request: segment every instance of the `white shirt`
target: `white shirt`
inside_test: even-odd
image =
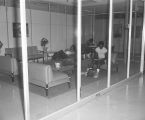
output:
[[[98,53],[98,56],[100,59],[105,58],[105,54],[107,53],[107,50],[104,46],[101,50],[100,47],[98,47],[94,50]]]

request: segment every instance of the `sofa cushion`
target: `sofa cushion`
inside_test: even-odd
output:
[[[64,79],[68,78],[68,75],[62,72],[58,71],[53,71],[53,81],[58,81],[56,80]]]

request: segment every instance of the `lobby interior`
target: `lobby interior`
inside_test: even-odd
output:
[[[51,66],[53,70],[65,74],[69,79],[70,87],[66,82],[62,84],[56,85],[48,89],[48,95],[46,95],[46,88],[32,82],[29,83],[30,115],[31,120],[38,120],[45,119],[46,116],[50,116],[57,112],[74,105],[78,102],[78,83],[80,82],[80,103],[99,92],[108,90],[132,78],[140,76],[142,74],[141,69],[144,62],[142,47],[143,49],[143,37],[142,39],[144,14],[144,2],[140,0],[133,0],[132,11],[132,18],[130,16],[130,0],[113,0],[112,34],[111,43],[110,47],[109,32],[110,29],[109,24],[110,18],[109,7],[109,0],[82,0],[81,23],[81,50],[83,49],[83,45],[86,44],[89,39],[93,39],[93,42],[96,48],[99,41],[104,41],[104,44],[107,49],[108,53],[107,63],[101,67],[98,78],[94,78],[93,76],[86,76],[86,71],[91,61],[91,59],[89,55],[85,53],[81,53],[78,59],[78,54],[77,18],[77,8],[78,2],[75,0],[26,0],[26,27],[27,47],[36,47],[38,53],[42,57],[30,56],[32,51],[28,51],[28,67],[29,69],[31,64],[43,66]],[[15,59],[16,63],[16,74],[14,81],[12,81],[10,76],[6,74],[0,73],[0,120],[25,120],[24,115],[25,111],[24,106],[24,90],[22,74],[22,57],[21,48],[23,47],[21,39],[20,22],[20,4],[19,0],[0,0],[0,40],[3,45],[0,51],[1,57],[8,57],[11,59]],[[65,69],[57,69],[55,63],[58,59],[53,61],[53,57],[56,52],[62,52],[61,54],[65,56],[65,59],[60,58],[61,67]],[[35,67],[33,72],[27,76],[31,79],[32,73],[39,78],[43,77],[43,71],[37,71]],[[110,57],[109,52],[112,46],[114,47],[114,53],[116,54],[116,58]],[[81,59],[81,71],[78,75],[78,60]],[[110,85],[108,88],[108,73],[110,73]],[[42,40],[46,40],[47,42],[45,46],[42,45]],[[9,55],[12,53],[12,49],[16,51],[15,55]],[[131,30],[129,26],[130,19],[132,20]],[[109,59],[111,67],[108,69]],[[82,79],[78,82],[78,76]],[[131,36],[129,40],[130,29],[131,31]],[[75,51],[72,47],[76,47]]]

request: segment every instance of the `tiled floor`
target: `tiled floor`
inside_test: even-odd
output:
[[[74,82],[71,89],[69,89],[67,85],[63,85],[55,87],[50,89],[49,96],[48,98],[47,96],[46,98],[44,89],[33,85],[30,85],[30,104],[31,120],[36,120],[64,107],[72,104],[76,102],[76,90],[75,83],[76,81],[75,78],[71,79],[75,81],[75,82]],[[19,83],[23,83],[19,80],[12,83],[9,77],[2,75],[0,75],[0,120],[24,120],[23,113],[23,94],[21,84],[19,87]],[[82,97],[85,97],[90,95],[96,92],[105,88],[107,84],[107,79],[94,80],[88,79],[83,79],[82,86],[82,93],[83,91]],[[113,83],[116,83],[123,79],[118,79],[119,76],[122,77],[122,75],[118,73],[117,72],[117,76],[115,72],[116,78],[112,78]]]
[[[35,87],[30,85],[30,108],[31,120],[38,120],[43,117],[62,108],[72,104],[76,102],[76,93],[75,89],[72,89],[70,90],[67,85],[62,85],[62,86],[64,89],[64,91],[59,92],[56,91],[60,91],[54,88],[50,89],[50,93],[49,91],[51,97],[48,96],[47,98],[45,95],[45,90],[44,92],[43,88]],[[23,95],[22,88],[20,87],[18,87],[18,83],[16,80],[13,84],[8,76],[0,75],[0,120],[24,120],[23,112]],[[53,93],[54,91],[62,94],[55,94]],[[65,91],[66,89],[68,91]],[[61,87],[60,85],[59,87]],[[63,93],[61,92],[65,92]]]
[[[125,84],[117,88],[116,88],[110,92],[105,94],[105,95],[97,97],[89,103],[82,107],[66,115],[59,119],[60,120],[145,120],[145,113],[144,115],[145,107],[145,79],[142,78],[144,77],[139,77],[141,78],[136,78],[129,81]]]

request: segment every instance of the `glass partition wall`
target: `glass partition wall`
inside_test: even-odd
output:
[[[81,97],[83,98],[95,93],[106,88],[107,86],[107,61],[108,41],[108,31],[109,21],[108,14],[109,8],[108,10],[109,4],[107,3],[100,5],[98,5],[97,2],[94,2],[94,3],[87,1],[89,2],[82,2],[82,44],[81,49],[82,47],[81,54],[82,59],[81,62],[82,67],[81,76]],[[102,46],[104,51],[103,60],[99,59],[99,58],[96,51],[97,49],[100,50],[100,46]],[[100,8],[102,9],[98,9],[98,7]],[[89,5],[92,4],[91,6]],[[101,45],[99,44],[102,43]],[[105,16],[104,14],[105,12]]]
[[[30,32],[29,38],[31,42],[31,47],[34,46],[39,50],[39,56],[41,57],[35,60],[30,60],[28,65],[29,71],[29,77],[30,85],[29,89],[30,95],[30,109],[31,119],[34,120],[39,119],[46,116],[76,102],[76,87],[77,83],[76,72],[76,38],[75,34],[76,26],[76,11],[75,6],[72,1],[72,3],[55,2],[47,2],[35,1],[29,0],[28,4],[29,8],[27,8],[27,16]],[[28,51],[28,54],[31,54],[31,51]]]
[[[143,3],[140,1],[136,1],[138,2],[134,2],[133,5],[133,9],[132,24],[132,32],[131,47],[131,53],[130,68],[130,75],[132,75],[139,72],[140,70],[141,53],[142,41],[142,35],[143,19],[143,7],[142,7],[139,5]]]
[[[20,77],[19,76],[21,69],[20,65],[17,61],[21,60],[21,47],[20,49],[21,44],[21,40],[19,36],[20,28],[19,30],[20,24],[20,17],[19,6],[19,2],[12,1],[8,0],[3,0],[1,1],[0,2],[0,37],[1,35],[0,40],[2,44],[3,44],[1,49],[0,50],[0,97],[0,119],[9,119],[14,120],[18,119],[22,120],[24,119],[23,110],[24,106],[23,105],[24,100],[23,97],[23,92],[22,81]],[[18,24],[14,24],[16,23],[16,20]],[[10,67],[13,66],[13,69]],[[13,54],[11,53],[13,50]]]
[[[115,1],[113,3],[114,7],[113,11],[113,15],[112,38],[112,43],[111,60],[111,85],[115,84],[127,78],[127,67],[128,49],[128,40],[129,28],[127,27],[129,23],[129,0],[124,1],[126,2],[121,2],[118,6]]]
[[[23,83],[27,83],[23,79],[22,73],[27,71],[22,70],[22,48],[25,44],[22,44],[21,23],[20,18],[22,14],[20,16],[20,1],[3,0],[0,3],[0,28],[2,29],[0,32],[0,40],[3,44],[0,54],[4,57],[6,56],[11,57],[14,62],[15,71],[16,77],[13,83],[9,76],[0,73],[0,109],[2,116],[0,114],[0,119],[10,119],[15,120],[17,119],[22,120],[27,119],[25,115],[29,113],[29,110],[24,107],[24,102],[29,106],[27,103],[29,100],[30,104],[30,117],[32,120],[36,120],[46,116],[59,110],[76,102],[76,87],[77,83],[76,70],[77,65],[76,60],[76,33],[75,35],[76,27],[76,4],[74,4],[74,1],[66,3],[62,1],[58,2],[44,2],[32,0],[26,0],[26,33],[27,45],[28,57],[27,55],[28,60],[29,78],[29,83],[26,84],[29,89],[29,94],[27,94],[27,90],[23,91]],[[31,98],[25,101],[24,99],[24,93]]]
[[[18,119],[23,120],[29,118],[29,113],[32,120],[36,120],[49,115],[65,107],[77,102],[77,97],[80,89],[76,90],[78,81],[76,75],[77,62],[76,53],[76,10],[76,5],[68,3],[67,4],[61,3],[33,1],[26,1],[26,29],[27,47],[28,55],[29,83],[25,84],[22,77],[22,52],[21,48],[23,47],[21,39],[22,35],[20,28],[21,28],[19,2],[17,1],[12,1],[6,0],[1,2],[0,3],[0,27],[4,30],[0,30],[1,40],[3,44],[1,55],[5,57],[4,55],[9,55],[9,50],[13,51],[11,58],[16,61],[14,63],[17,67],[15,72],[17,73],[13,83],[9,77],[0,73],[0,110],[2,115],[0,118],[13,119],[13,120]],[[109,81],[107,76],[108,72],[107,65],[108,67],[108,62],[103,61],[99,69],[94,72],[90,69],[90,73],[86,75],[87,68],[90,68],[90,64],[93,60],[98,60],[94,53],[84,55],[83,50],[83,44],[88,42],[88,40],[93,39],[93,44],[91,47],[91,52],[97,47],[99,42],[103,40],[104,46],[107,50],[107,56],[109,50],[112,49],[112,55],[117,53],[116,64],[112,67],[112,62],[111,64],[111,85],[115,84],[124,79],[127,78],[127,74],[128,38],[128,26],[129,16],[127,11],[130,8],[125,5],[130,3],[119,3],[119,7],[123,4],[124,11],[121,14],[116,11],[117,4],[114,0],[113,5],[113,17],[112,46],[108,47],[109,41],[109,12],[109,0],[108,2],[97,5],[93,3],[94,7],[86,5],[87,2],[83,3],[82,10],[82,48],[81,61],[82,65],[81,78],[81,97],[83,98],[89,96],[106,88]],[[137,11],[136,27],[135,26],[136,31],[132,30],[135,34],[135,40],[132,34],[132,40],[130,67],[130,75],[133,75],[139,72],[140,56],[141,37],[138,37],[141,28],[141,34],[143,25],[142,20],[143,2],[137,3],[138,9],[132,8]],[[58,75],[65,76],[65,80],[58,83],[52,82],[52,72]],[[53,56],[58,50],[62,54],[61,57],[65,54],[66,59],[59,59]],[[133,13],[133,23],[135,18],[134,11]],[[29,109],[29,104],[24,104],[30,102],[30,111]],[[94,66],[99,64],[95,61]],[[138,68],[135,72],[133,68]],[[44,81],[46,76],[48,81]],[[29,86],[29,91],[25,88]],[[96,78],[96,72],[99,72]],[[132,6],[136,6],[134,2]],[[111,61],[113,61],[113,57],[111,57]],[[51,76],[51,80],[47,76]],[[24,109],[24,105],[28,107]],[[28,86],[23,87],[24,84]],[[90,58],[94,57],[94,59]]]

